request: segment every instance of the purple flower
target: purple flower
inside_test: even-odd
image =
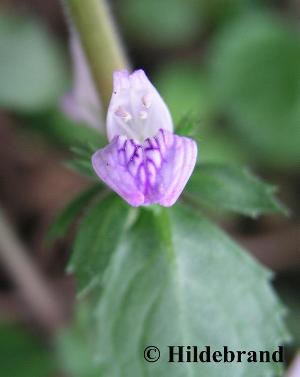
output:
[[[104,127],[102,119],[102,110],[100,103],[89,69],[80,41],[76,32],[72,28],[71,33],[70,47],[73,65],[74,85],[71,92],[66,94],[61,101],[61,108],[70,118],[76,122],[82,122],[94,128],[104,131]]]
[[[183,190],[195,166],[197,153],[197,144],[191,139],[173,134],[173,125],[169,110],[157,91],[148,79],[143,70],[138,70],[130,74],[126,71],[114,72],[113,92],[107,115],[107,133],[110,144],[104,148],[97,151],[92,157],[92,164],[95,171],[102,180],[132,206],[159,204],[163,206],[170,206],[174,204]]]

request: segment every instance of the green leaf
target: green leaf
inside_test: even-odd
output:
[[[11,326],[4,327],[3,324],[0,329],[0,354],[1,376],[6,377],[53,377],[57,368],[55,360],[50,350],[43,345],[27,331],[21,327]]]
[[[52,106],[56,106],[59,98],[67,88],[68,77],[65,59],[62,50],[55,39],[51,36],[42,23],[33,17],[10,14],[2,11],[0,15],[0,46],[1,56],[0,60],[1,64],[0,77],[0,106],[17,111],[28,112],[40,111]]]
[[[100,285],[103,279],[103,274],[110,259],[118,245],[123,232],[126,226],[130,207],[119,198],[112,194],[91,208],[83,219],[74,242],[73,253],[68,268],[68,272],[75,273],[78,283],[78,291],[82,294],[87,292],[96,286]]]
[[[245,162],[245,154],[240,146],[232,136],[219,129],[217,129],[205,123],[196,116],[192,114],[185,114],[177,124],[175,130],[176,134],[192,138],[198,143],[199,152],[197,156],[199,162],[208,162],[234,164],[238,161],[241,163]]]
[[[121,21],[128,34],[134,41],[142,44],[143,48],[147,45],[152,47],[160,48],[165,47],[169,48],[183,46],[195,38],[201,24],[201,14],[197,8],[197,2],[190,0],[183,1],[179,0],[154,0],[150,1],[146,0],[124,0],[119,3],[120,8],[119,12]]]
[[[199,143],[198,141],[199,146],[198,161],[201,162],[208,162],[232,164],[236,165],[237,163],[242,164],[246,163],[249,159],[246,154],[242,145],[234,137],[223,130],[211,128],[210,129],[206,129],[202,131],[198,137]]]
[[[24,121],[24,128],[30,132],[34,131],[44,137],[49,141],[53,142],[56,148],[59,146],[65,148],[73,145],[84,144],[90,145],[91,144],[95,145],[94,152],[97,148],[95,147],[101,147],[105,145],[105,137],[99,130],[88,127],[82,123],[77,123],[70,119],[57,108],[56,107],[42,112],[23,115]]]
[[[213,45],[211,58],[212,86],[212,91],[221,111],[229,118],[231,127],[237,134],[244,145],[249,146],[246,150],[251,158],[272,166],[286,167],[297,166],[300,160],[300,146],[299,129],[300,109],[299,105],[300,97],[300,77],[299,73],[300,59],[300,35],[299,30],[278,17],[261,13],[241,18],[223,31],[218,37]]]
[[[68,376],[77,377],[102,377],[102,375],[99,371],[99,369],[94,361],[93,338],[93,330],[90,324],[91,324],[90,315],[91,309],[87,302],[77,305],[76,310],[75,317],[70,325],[58,334],[56,341],[56,345],[57,355],[63,370],[66,371]]]
[[[89,160],[87,160],[83,158],[77,158],[65,162],[65,166],[75,172],[88,177],[91,178],[96,178],[96,175],[92,167],[91,160],[91,156]]]
[[[52,242],[56,239],[64,236],[67,231],[76,218],[84,209],[90,202],[93,198],[103,190],[103,186],[96,184],[87,189],[82,192],[65,207],[58,215],[48,230],[47,239],[48,242]]]
[[[86,161],[90,161],[91,156],[99,146],[96,146],[89,143],[85,144],[74,146],[71,147],[71,150],[76,158],[80,158],[86,160]]]
[[[187,115],[183,116],[177,124],[175,128],[175,133],[183,136],[192,138],[197,139],[199,135],[199,130],[201,122],[199,119],[191,114],[185,114]]]
[[[66,166],[78,173],[85,175],[91,178],[95,178],[97,177],[93,169],[91,162],[91,157],[96,150],[104,146],[103,141],[100,137],[99,140],[98,145],[94,145],[90,143],[85,144],[70,148],[74,155],[73,159],[66,162]]]
[[[175,123],[179,121],[187,114],[195,114],[198,119],[205,123],[211,118],[213,110],[213,105],[211,100],[210,89],[207,78],[207,74],[203,72],[203,68],[197,63],[189,62],[183,63],[178,62],[167,64],[156,73],[154,80],[162,96],[166,102],[169,108]]]
[[[186,188],[185,192],[188,198],[201,205],[216,210],[228,210],[252,217],[256,217],[262,214],[271,213],[287,213],[286,209],[274,196],[275,188],[252,175],[247,169],[234,166],[210,163],[198,164]]]
[[[282,369],[281,363],[184,363],[168,364],[167,345],[196,345],[200,348],[209,345],[215,350],[221,349],[225,345],[234,350],[275,350],[277,346],[288,338],[286,330],[281,320],[282,308],[274,294],[269,283],[270,274],[241,249],[220,230],[201,216],[178,207],[170,210],[169,214],[164,210],[156,216],[153,211],[143,211],[140,217],[131,230],[126,233],[113,256],[105,275],[105,285],[101,294],[101,299],[96,310],[95,341],[98,347],[96,355],[104,376],[173,377],[182,376],[229,377],[239,376],[248,377],[279,375]],[[147,363],[143,357],[144,347],[154,345],[160,348],[161,356],[157,363]]]
[[[203,13],[205,13],[208,22],[215,27],[219,28],[231,22],[235,19],[242,18],[243,14],[247,14],[256,10],[261,11],[261,6],[264,0],[242,0],[244,1],[237,0],[217,1],[200,1],[201,9]]]
[[[289,347],[295,352],[300,349],[300,326],[299,328],[300,310],[299,290],[300,278],[299,269],[295,268],[295,270],[288,273],[283,274],[276,279],[276,288],[279,295],[282,301],[286,307],[288,311],[287,319],[286,320],[288,328],[292,335],[293,339],[292,343]]]

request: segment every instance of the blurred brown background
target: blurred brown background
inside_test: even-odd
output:
[[[178,0],[111,0],[111,6],[134,67],[143,67],[154,81],[171,109],[175,122],[191,112],[200,119],[201,153],[203,161],[217,161],[248,165],[259,175],[279,187],[279,197],[291,211],[290,217],[270,216],[254,220],[237,217],[218,216],[218,221],[261,262],[276,272],[274,284],[289,311],[287,321],[295,340],[289,349],[291,358],[300,343],[299,257],[300,119],[300,32],[299,27],[300,9],[298,1]],[[55,330],[68,321],[71,315],[74,298],[74,281],[63,273],[69,250],[71,235],[50,248],[45,243],[46,232],[56,213],[77,193],[89,184],[89,180],[72,172],[63,166],[63,161],[70,156],[70,146],[81,140],[90,140],[95,136],[83,126],[75,124],[63,115],[58,106],[61,96],[70,88],[72,75],[68,44],[68,32],[59,1],[26,0],[1,0],[0,11],[0,205],[1,210],[0,257],[2,264],[0,271],[0,353],[8,359],[14,354],[14,361],[20,365],[27,365],[25,360],[32,356],[31,364],[37,368],[25,376],[39,376],[39,368],[46,364],[54,371],[53,362],[47,349],[42,355],[39,343],[48,345]],[[17,249],[15,256],[8,255],[2,250],[8,245]],[[26,374],[17,370],[14,376]],[[13,244],[18,239],[22,244]]]

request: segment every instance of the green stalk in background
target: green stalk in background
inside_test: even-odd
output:
[[[108,6],[105,0],[66,0],[69,12],[81,40],[83,49],[84,49],[99,97],[103,102],[104,107],[107,108],[110,100],[112,89],[112,72],[116,70],[125,69],[130,67],[119,37]]]

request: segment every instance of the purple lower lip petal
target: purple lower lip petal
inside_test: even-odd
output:
[[[195,166],[197,153],[197,144],[191,139],[173,134],[173,122],[167,106],[155,88],[151,83],[142,69],[130,73],[126,71],[119,71],[114,73],[113,92],[107,115],[107,131],[110,144],[104,148],[97,151],[92,157],[92,165],[97,175],[113,190],[117,193],[132,206],[159,204],[167,207],[174,204],[183,190]]]
[[[95,171],[99,177],[113,190],[117,193],[132,206],[136,206],[154,204],[159,204],[163,206],[170,206],[174,204],[183,190],[195,166],[197,154],[197,147],[195,142],[191,139],[175,135],[170,132],[160,129],[157,135],[148,139],[142,144],[124,137],[116,136],[108,146],[97,151],[92,157],[92,164]]]

